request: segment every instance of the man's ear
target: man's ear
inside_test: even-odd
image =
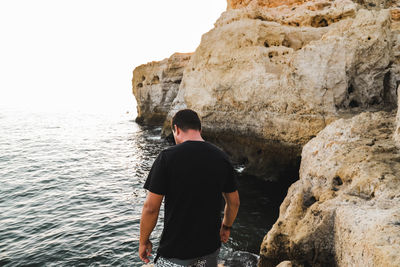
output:
[[[175,135],[178,135],[180,133],[180,129],[178,128],[176,124],[174,125],[173,126],[172,130]]]

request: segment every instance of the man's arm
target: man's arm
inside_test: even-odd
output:
[[[142,214],[140,224],[140,230],[139,251],[139,255],[142,261],[146,263],[150,261],[148,258],[151,254],[152,248],[152,244],[150,241],[150,236],[157,222],[158,217],[161,204],[164,196],[160,195],[150,192],[149,191],[143,206]]]
[[[221,241],[225,243],[228,241],[230,234],[230,228],[233,224],[237,215],[240,204],[240,201],[238,192],[237,190],[231,193],[223,193],[223,196],[226,202],[224,212],[224,216],[220,231],[220,233]]]

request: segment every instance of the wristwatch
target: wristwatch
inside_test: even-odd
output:
[[[231,230],[232,226],[228,226],[224,224],[222,226],[224,230]]]

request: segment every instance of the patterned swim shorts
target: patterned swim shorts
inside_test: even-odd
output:
[[[216,267],[217,265],[217,259],[219,252],[219,248],[217,251],[213,252],[214,253],[199,258],[186,260],[182,260],[173,258],[165,258],[161,256],[158,259],[155,265],[155,267]]]

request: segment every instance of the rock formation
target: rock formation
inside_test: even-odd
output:
[[[373,113],[366,112],[349,119],[340,119],[329,125],[314,138],[304,146],[300,171],[300,179],[290,187],[288,194],[281,206],[279,218],[264,240],[261,249],[261,266],[274,266],[282,260],[295,260],[300,263],[316,266],[400,266],[400,150],[396,149],[392,137],[394,126],[394,113],[379,112]]]
[[[247,172],[270,179],[281,179],[280,170],[297,170],[301,159],[300,179],[290,187],[288,194],[281,207],[279,218],[262,243],[260,266],[274,266],[282,262],[282,266],[301,264],[315,266],[400,266],[400,191],[400,111],[394,112],[400,101],[400,2],[391,0],[228,0],[228,10],[221,15],[214,28],[204,35],[194,55],[174,56],[169,59],[140,66],[134,71],[133,88],[138,104],[138,121],[164,123],[164,135],[170,135],[169,123],[172,116],[178,109],[189,108],[196,110],[202,118],[204,136],[224,148],[236,162],[244,164]],[[150,82],[157,75],[159,83]],[[175,67],[169,67],[169,62],[175,62]]]
[[[169,58],[159,62],[153,62],[139,66],[134,69],[132,83],[133,93],[136,97],[138,114],[137,121],[148,124],[163,124],[172,102],[176,97],[182,77],[184,68],[190,59],[191,54],[175,53]]]

